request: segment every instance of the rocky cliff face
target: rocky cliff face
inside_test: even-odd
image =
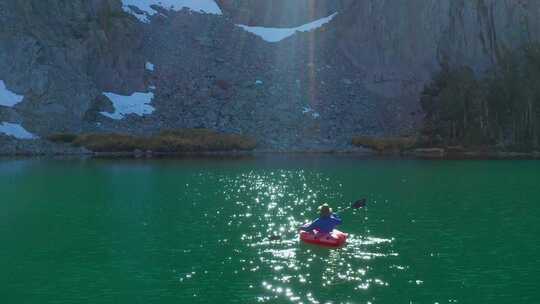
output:
[[[141,26],[123,16],[119,1],[93,0],[65,1],[47,0],[45,1],[1,1],[0,6],[0,79],[4,81],[10,90],[24,96],[24,100],[12,108],[0,107],[0,121],[21,122],[36,134],[45,135],[51,132],[73,131],[78,133],[88,127],[88,117],[94,108],[100,105],[103,90],[127,92],[143,87],[144,68],[139,65],[144,59],[143,54],[138,51],[142,40],[135,30]]]
[[[293,1],[217,0],[223,15],[205,14],[184,9],[177,11],[157,7],[146,23],[127,13],[120,0],[2,0],[0,4],[0,79],[10,91],[25,98],[14,106],[0,105],[0,122],[17,123],[40,138],[56,132],[121,132],[147,134],[166,128],[205,127],[223,131],[245,133],[256,136],[263,147],[281,149],[299,148],[303,149],[345,147],[353,134],[400,134],[414,132],[422,115],[419,111],[418,98],[422,87],[442,62],[473,67],[479,73],[495,62],[506,50],[530,41],[540,41],[540,2],[533,0],[406,0],[326,1],[304,0]],[[312,32],[296,34],[277,43],[269,43],[235,25],[295,27],[335,12],[339,12],[331,22]],[[153,113],[142,116],[132,114],[116,120],[101,114],[115,111],[112,101],[103,92],[129,95],[135,92],[152,93]]]
[[[259,0],[217,0],[220,6],[226,13],[230,15],[235,23],[260,26],[283,27],[293,27],[298,25],[307,23],[313,20],[327,16],[339,11],[343,11],[352,4],[355,0],[335,0],[331,1],[309,0],[294,0],[296,1],[284,0],[263,1]]]

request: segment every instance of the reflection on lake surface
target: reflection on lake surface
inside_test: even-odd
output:
[[[225,177],[218,178],[220,183],[226,187],[225,198],[239,206],[232,215],[228,215],[227,225],[234,225],[238,231],[259,231],[254,235],[243,234],[241,238],[251,259],[240,259],[241,271],[257,272],[261,273],[261,282],[253,282],[264,288],[264,292],[257,297],[258,302],[270,302],[280,299],[295,303],[320,303],[319,294],[327,294],[330,298],[336,285],[352,290],[367,289],[372,285],[386,286],[389,284],[376,276],[376,270],[370,269],[371,260],[378,259],[390,264],[385,267],[389,269],[405,270],[404,266],[391,264],[397,262],[391,258],[398,255],[392,248],[391,239],[386,239],[352,234],[346,247],[335,250],[299,244],[296,231],[299,226],[315,214],[315,208],[318,204],[318,197],[325,197],[330,193],[339,197],[339,193],[331,188],[341,189],[341,184],[332,185],[330,179],[323,174],[308,172],[304,170],[275,170],[266,175],[254,172],[245,173],[232,179]],[[276,234],[281,236],[281,241],[272,241],[267,237]],[[352,301],[353,293],[345,298]],[[363,210],[357,217],[365,216]],[[251,201],[242,202],[247,196]]]
[[[311,156],[289,156],[226,160],[200,159],[146,161],[126,160],[0,160],[0,267],[6,275],[0,282],[0,293],[11,303],[47,303],[78,302],[107,303],[418,303],[514,303],[534,302],[540,295],[536,285],[540,275],[539,248],[540,190],[538,186],[540,161],[445,161],[369,160],[350,157]],[[346,247],[338,249],[327,249],[299,243],[296,228],[316,216],[316,206],[328,201],[336,210],[361,197],[368,198],[368,208],[343,213],[344,224],[339,228],[351,234]],[[270,240],[271,235],[278,235],[280,240]]]

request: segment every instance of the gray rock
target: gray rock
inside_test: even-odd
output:
[[[120,132],[149,135],[163,129],[201,127],[215,128],[221,131],[243,133],[256,137],[263,148],[283,150],[337,148],[347,147],[353,135],[391,135],[414,132],[420,125],[421,115],[410,116],[411,112],[420,113],[419,93],[443,60],[453,65],[469,65],[479,73],[496,62],[504,51],[531,41],[540,41],[540,1],[474,0],[469,1],[435,0],[390,1],[368,0],[235,1],[217,0],[226,16],[193,13],[186,10],[175,12],[164,9],[152,17],[150,24],[144,24],[122,10],[120,0],[71,0],[68,4],[54,0],[2,0],[0,4],[0,77],[15,93],[25,95],[24,101],[13,108],[0,108],[0,120],[22,122],[28,130],[43,137],[55,132]],[[155,86],[154,114],[143,117],[132,115],[117,121],[101,116],[100,111],[113,112],[112,104],[102,96],[103,91],[124,94],[148,91],[150,85]],[[296,26],[330,14],[339,11],[335,19],[318,31],[298,34],[279,43],[268,43],[237,27],[235,23],[270,26]],[[53,148],[47,144],[32,145],[24,142],[25,149],[40,151]],[[303,106],[308,106],[321,115],[317,118],[302,113]],[[145,70],[147,60],[159,67],[152,74]],[[10,140],[5,144],[18,147],[16,141]],[[263,79],[263,86],[254,82]]]

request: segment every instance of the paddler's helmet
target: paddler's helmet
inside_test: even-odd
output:
[[[326,202],[318,207],[318,211],[319,211],[321,217],[327,217],[331,215],[332,214],[332,210]]]

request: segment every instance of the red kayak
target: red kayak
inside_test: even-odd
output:
[[[339,247],[343,246],[346,242],[348,234],[340,231],[335,228],[331,233],[327,234],[328,233],[321,233],[315,230],[311,232],[301,231],[300,234],[300,239],[304,242],[317,245],[331,247]]]

